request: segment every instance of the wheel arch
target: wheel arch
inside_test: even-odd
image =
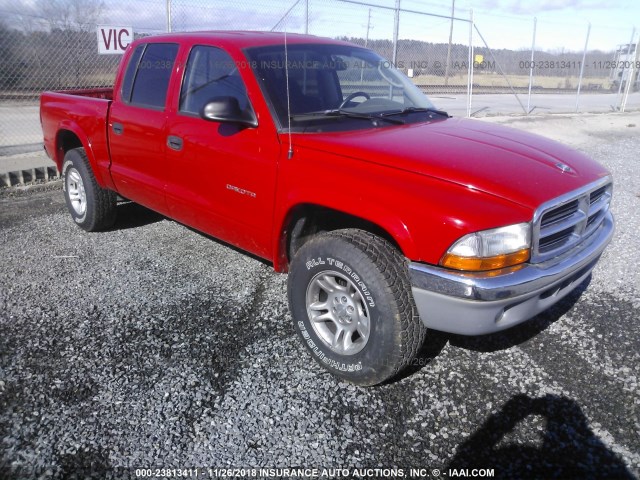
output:
[[[105,187],[106,185],[97,166],[97,160],[91,147],[91,143],[82,130],[71,124],[66,124],[61,127],[56,134],[55,147],[55,161],[61,173],[65,156],[68,151],[77,148],[83,148],[85,152],[91,168],[96,180],[101,187]]]
[[[343,211],[311,203],[306,203],[292,206],[287,213],[278,232],[274,262],[275,271],[288,272],[289,263],[296,251],[315,234],[325,231],[331,231],[349,228],[355,228],[372,233],[388,241],[402,254],[407,257],[415,254],[413,242],[406,225],[397,217],[387,216],[383,222],[379,222]]]

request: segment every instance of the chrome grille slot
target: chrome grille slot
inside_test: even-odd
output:
[[[607,192],[609,186],[603,186],[590,194],[590,204],[594,204],[595,203],[603,197]]]
[[[590,217],[589,218],[587,224],[587,230],[588,230],[594,226],[598,220],[601,220],[600,215],[594,215]]]
[[[573,237],[574,232],[575,228],[572,227],[547,236],[541,237],[539,245],[539,251],[544,252],[559,248],[560,248],[567,243],[570,242]]]
[[[594,231],[601,222],[609,209],[612,193],[611,183],[598,189],[590,194],[590,202],[588,214],[589,216],[585,232],[587,235]]]
[[[536,211],[533,224],[532,262],[536,263],[541,262],[562,254],[577,246],[598,229],[608,212],[611,199],[612,189],[611,178],[607,178],[544,204]]]
[[[571,202],[552,210],[546,212],[542,218],[541,223],[542,228],[554,223],[559,222],[571,216],[577,212],[579,203],[577,199]]]
[[[585,231],[585,236],[587,236],[593,232],[600,224],[609,209],[609,207],[612,195],[612,185],[609,184],[599,188],[591,193],[589,199],[589,207],[588,214],[589,216]]]

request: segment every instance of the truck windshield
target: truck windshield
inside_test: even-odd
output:
[[[287,48],[285,63],[285,45],[251,48],[246,51],[252,68],[282,128],[287,128],[290,115],[292,130],[303,131],[381,127],[402,123],[424,121],[427,112],[447,115],[442,112],[437,112],[430,101],[408,78],[393,67],[391,63],[370,50],[353,46],[329,44],[289,44]],[[289,101],[287,103],[287,75],[288,79]]]

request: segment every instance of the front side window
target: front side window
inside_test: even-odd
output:
[[[226,52],[216,47],[204,46],[195,46],[190,53],[186,69],[180,97],[180,112],[195,115],[200,115],[205,105],[215,98],[222,97],[232,97],[237,100],[241,111],[245,111],[249,106],[246,89],[235,62]]]
[[[138,63],[132,90],[128,101],[132,104],[148,107],[161,109],[165,107],[166,97],[175,59],[178,51],[178,44],[152,43],[145,46],[144,51]],[[125,76],[123,88],[123,100],[127,101],[125,90],[128,78]],[[135,57],[137,51],[131,57]]]

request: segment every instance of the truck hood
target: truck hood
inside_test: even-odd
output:
[[[607,170],[584,154],[549,139],[514,129],[482,121],[457,118],[451,118],[432,122],[337,133],[312,133],[295,135],[294,143],[299,148],[307,148],[409,171],[454,183],[506,199],[533,210],[544,202],[581,187],[608,174]]]

